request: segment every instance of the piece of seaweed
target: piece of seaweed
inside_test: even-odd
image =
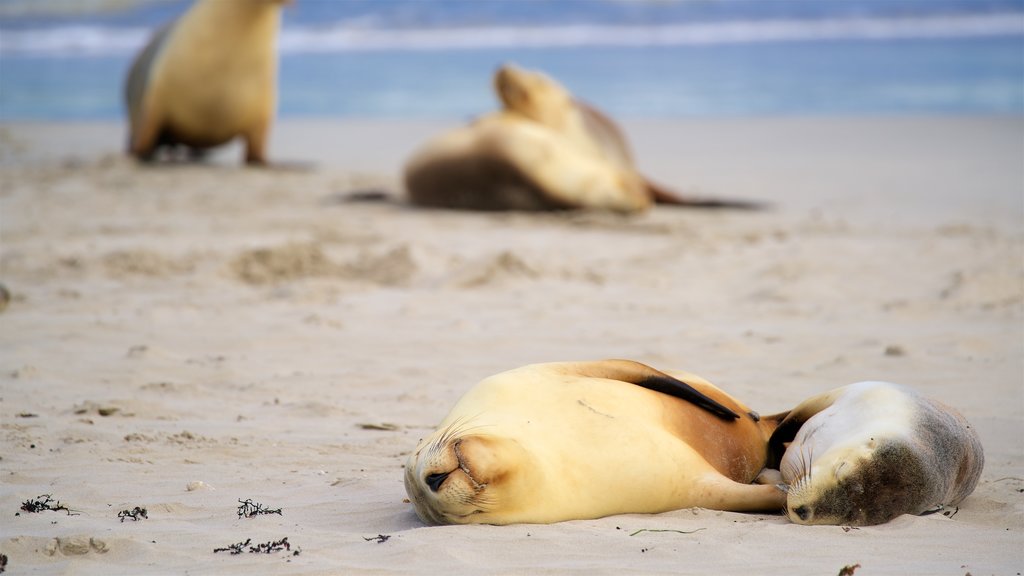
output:
[[[33,499],[27,500],[21,504],[20,510],[31,513],[38,513],[44,511],[65,511],[69,516],[80,515],[73,511],[62,504],[58,500],[54,500],[51,494],[43,494]]]
[[[148,519],[148,512],[146,508],[143,508],[136,506],[130,510],[126,509],[119,512],[118,515],[122,524],[126,518],[130,518],[134,521],[138,521],[140,519]]]
[[[254,502],[250,499],[243,500],[239,499],[238,502],[240,503],[237,512],[239,518],[250,518],[259,515],[273,514],[282,515],[282,508],[272,509],[266,508],[260,503]]]
[[[300,547],[293,551],[287,537],[285,537],[279,540],[251,545],[251,538],[247,538],[245,541],[214,549],[213,553],[224,552],[228,552],[232,555],[237,555],[244,552],[260,554],[270,554],[283,551],[290,551],[292,556],[298,556],[301,551]]]
[[[247,539],[243,542],[239,542],[225,547],[220,548],[216,548],[212,551],[215,553],[227,551],[232,555],[240,554],[244,551],[244,547],[249,545],[252,539]]]

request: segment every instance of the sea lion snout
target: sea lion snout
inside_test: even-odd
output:
[[[505,106],[511,109],[521,109],[530,99],[530,94],[523,84],[524,80],[523,75],[523,71],[509,64],[504,64],[495,72],[494,79],[494,89],[499,98]]]
[[[432,491],[436,493],[440,490],[441,486],[451,473],[451,471],[448,472],[428,474],[425,478],[425,482]]]
[[[802,505],[789,509],[789,514],[792,518],[794,515],[802,521],[806,521],[810,517],[811,513],[810,509],[805,505]]]

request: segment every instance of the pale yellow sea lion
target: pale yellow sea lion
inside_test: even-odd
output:
[[[977,433],[960,413],[950,407],[921,395],[909,388],[885,382],[859,382],[807,399],[789,412],[770,439],[773,454],[783,453],[780,466],[782,479],[788,486],[786,513],[793,522],[804,524],[860,525],[881,524],[903,514],[925,514],[956,506],[974,490],[984,466],[983,448]]]
[[[751,484],[767,462],[767,441],[778,422],[759,418],[745,406],[700,377],[682,372],[663,373],[635,361],[612,360],[597,362],[535,364],[486,378],[463,396],[433,434],[421,441],[405,465],[405,487],[419,517],[430,524],[477,523],[495,524],[556,522],[626,513],[655,513],[694,506],[733,511],[779,510],[786,495],[775,485]]]
[[[265,165],[267,140],[276,105],[277,43],[282,5],[291,0],[197,0],[181,18],[158,31],[132,64],[125,87],[130,126],[128,152],[141,159],[150,159],[161,146],[183,145],[192,151],[199,151],[226,143],[239,136],[246,141],[246,162]]]
[[[546,127],[513,114],[497,113],[480,118],[469,125],[441,135],[429,142],[408,160],[405,169],[405,182],[410,201],[421,206],[487,210],[539,210],[591,208],[623,212],[634,212],[648,208],[652,201],[641,184],[610,163],[568,145],[562,137]]]
[[[406,165],[405,178],[407,192],[414,203],[427,206],[494,210],[507,209],[530,210],[568,208],[594,208],[625,212],[643,211],[656,202],[689,206],[755,208],[755,203],[730,200],[689,198],[652,183],[637,171],[625,135],[606,115],[577,99],[559,83],[544,74],[507,65],[500,68],[494,76],[494,87],[502,106],[501,110],[432,140],[418,150]]]

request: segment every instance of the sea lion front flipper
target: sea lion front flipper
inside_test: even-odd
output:
[[[140,110],[133,124],[129,138],[129,153],[141,160],[150,160],[156,151],[163,128],[163,119],[148,96],[143,98]]]
[[[845,389],[843,387],[806,399],[791,410],[781,413],[764,417],[768,419],[782,419],[772,434],[768,443],[769,454],[768,467],[777,467],[781,461],[782,457],[786,450],[786,445],[794,439],[797,433],[806,421],[818,413],[832,405]]]
[[[246,143],[245,160],[248,165],[267,166],[266,152],[267,136],[272,118],[272,114],[265,111],[260,121],[256,123],[243,134]]]
[[[787,496],[786,491],[778,485],[772,484],[746,484],[734,481],[724,476],[717,474],[709,474],[702,479],[701,483],[706,485],[704,493],[708,497],[708,502],[702,502],[701,506],[718,510],[741,512],[776,512],[784,508]]]
[[[735,420],[740,417],[737,413],[682,381],[644,364],[629,360],[608,360],[599,362],[583,362],[573,364],[574,372],[587,377],[602,378],[630,383],[647,389],[666,394],[693,404],[725,420]]]
[[[513,114],[499,113],[481,119],[471,127],[476,147],[490,152],[543,196],[549,205],[564,208],[590,207],[629,213],[647,209],[652,202],[640,185],[624,176],[624,172],[595,156],[580,150],[559,133],[541,124],[521,119]]]
[[[584,128],[587,134],[600,151],[621,167],[631,167],[633,163],[633,158],[624,134],[613,120],[596,108],[584,102],[574,99],[573,103],[582,118]]]
[[[129,121],[128,152],[142,158],[149,156],[155,147],[161,127],[160,122],[155,116],[152,104],[146,105],[152,90],[151,81],[152,70],[159,54],[175,25],[175,21],[161,27],[153,34],[145,47],[132,63],[124,87],[124,95]]]

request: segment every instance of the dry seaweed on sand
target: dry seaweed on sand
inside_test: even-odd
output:
[[[50,494],[43,494],[33,499],[27,500],[21,504],[20,510],[31,513],[38,513],[44,511],[65,511],[69,516],[78,515],[78,513],[74,512],[59,502],[58,500],[54,500]]]
[[[233,544],[228,545],[227,547],[215,548],[212,552],[217,553],[226,551],[233,555],[241,554],[244,550],[244,548],[250,544],[251,539],[247,539],[243,542],[240,542]]]
[[[239,499],[238,501],[240,504],[237,510],[238,517],[250,518],[259,515],[275,514],[282,515],[282,508],[272,509],[266,508],[260,503],[254,502],[250,499],[243,500]]]
[[[293,551],[287,537],[285,537],[279,540],[251,545],[251,538],[248,538],[244,541],[229,545],[227,547],[217,548],[213,549],[213,553],[228,552],[232,555],[237,555],[244,552],[260,554],[270,554],[283,551],[290,551],[292,556],[298,556],[301,551],[300,547]]]
[[[127,509],[123,510],[118,513],[119,520],[123,523],[126,518],[130,518],[134,521],[138,521],[140,519],[148,519],[148,512],[146,508],[142,508],[136,505],[132,510]]]
[[[840,569],[837,576],[853,576],[856,570],[861,567],[859,563],[857,564],[847,565]]]
[[[377,536],[371,537],[364,537],[364,540],[368,542],[373,541],[377,542],[378,544],[383,543],[390,539],[392,537],[389,535],[378,534]]]

